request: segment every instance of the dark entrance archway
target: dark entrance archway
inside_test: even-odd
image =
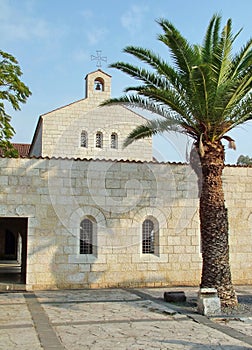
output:
[[[26,284],[26,272],[27,250],[27,238],[28,218],[4,217],[0,217],[0,283],[17,283]]]

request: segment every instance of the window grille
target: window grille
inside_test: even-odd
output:
[[[82,131],[81,134],[81,147],[86,147],[84,148],[88,147],[88,136],[86,131]]]
[[[93,246],[92,242],[93,236],[93,225],[92,221],[88,219],[84,219],[81,223],[80,228],[80,254],[92,254],[93,252]]]
[[[111,136],[111,148],[116,149],[118,148],[118,137],[116,133],[112,133]]]
[[[97,132],[96,135],[96,147],[98,148],[102,148],[103,146],[103,136],[101,132]]]
[[[154,223],[149,219],[147,219],[143,222],[142,227],[142,252],[143,254],[150,253],[154,253],[155,234],[154,233]]]

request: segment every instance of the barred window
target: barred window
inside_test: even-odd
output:
[[[111,148],[116,149],[118,148],[118,135],[116,133],[112,133],[111,136]]]
[[[154,253],[155,239],[154,228],[154,224],[152,220],[148,219],[147,219],[143,222],[142,227],[142,252],[143,254]]]
[[[88,135],[86,131],[82,131],[81,134],[81,147],[83,147],[87,148],[88,146]]]
[[[96,135],[96,147],[98,148],[102,148],[103,146],[103,134],[101,132],[97,132]]]
[[[80,254],[92,254],[93,252],[93,224],[91,220],[89,219],[85,219],[81,222],[80,227]]]

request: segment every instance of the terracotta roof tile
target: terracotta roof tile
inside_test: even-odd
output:
[[[20,157],[27,157],[29,153],[30,145],[30,144],[17,143],[13,143],[14,148],[18,151]],[[2,150],[0,148],[0,154],[2,157],[3,153]]]

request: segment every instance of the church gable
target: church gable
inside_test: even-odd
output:
[[[86,76],[86,98],[54,110],[41,116],[32,145],[30,155],[55,157],[113,159],[135,160],[152,161],[152,144],[151,139],[142,140],[124,149],[123,142],[131,131],[138,125],[144,123],[145,119],[122,105],[104,106],[100,107],[101,102],[110,98],[111,94],[111,77],[107,74],[100,70],[91,73]]]

